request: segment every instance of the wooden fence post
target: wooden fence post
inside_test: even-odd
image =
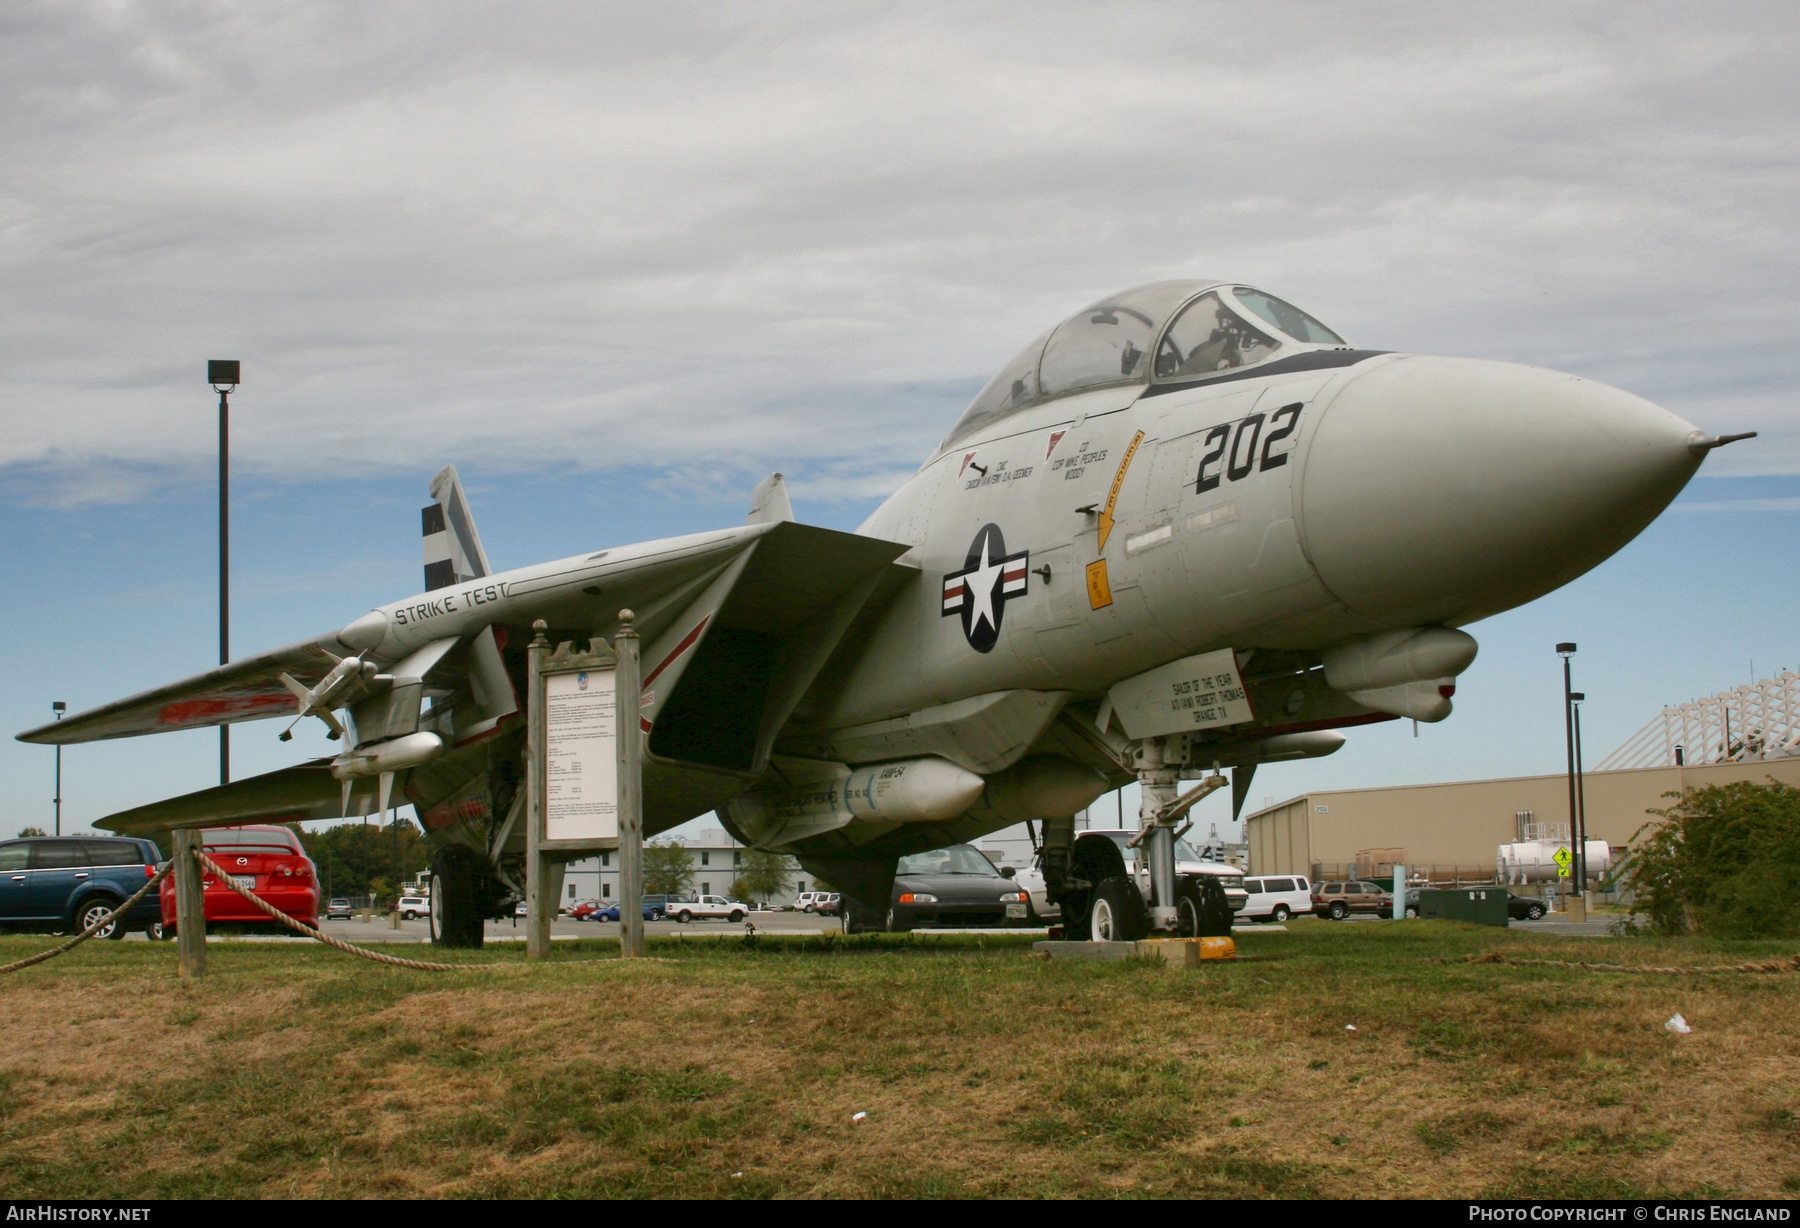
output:
[[[172,853],[176,886],[178,959],[179,975],[184,978],[200,978],[206,973],[205,922],[201,868],[193,855],[202,848],[202,835],[199,829],[181,829],[173,832]]]
[[[618,837],[621,869],[620,882],[621,959],[636,959],[644,956],[644,933],[642,911],[643,881],[642,742],[640,641],[633,625],[633,611],[620,610],[620,626],[613,641],[617,658],[615,690],[618,759],[617,790]]]

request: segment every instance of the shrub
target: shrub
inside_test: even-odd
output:
[[[1701,933],[1720,937],[1800,937],[1800,789],[1771,780],[1765,785],[1742,782],[1705,788],[1682,795],[1669,809],[1651,811],[1663,819],[1638,830],[1625,868],[1631,876],[1639,904],[1653,930],[1663,934]]]

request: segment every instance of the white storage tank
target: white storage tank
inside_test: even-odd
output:
[[[1559,850],[1572,847],[1569,840],[1537,839],[1498,846],[1498,877],[1505,883],[1514,884],[1553,881],[1560,877],[1560,867],[1554,859]],[[1587,856],[1587,871],[1590,878],[1603,878],[1610,872],[1612,864],[1611,849],[1605,840],[1588,840],[1586,844]]]

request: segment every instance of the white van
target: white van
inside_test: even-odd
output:
[[[1298,875],[1267,875],[1258,877],[1246,877],[1242,883],[1248,898],[1238,915],[1240,919],[1261,922],[1284,922],[1294,915],[1306,916],[1312,913],[1311,884],[1307,877]]]

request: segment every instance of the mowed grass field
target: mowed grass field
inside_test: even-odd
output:
[[[653,961],[620,965],[600,940],[556,943],[556,962],[526,967],[516,945],[461,956],[502,968],[439,974],[395,970],[312,946],[213,944],[205,981],[178,981],[173,945],[95,943],[0,981],[0,1190],[21,1197],[1468,1197],[1793,1196],[1800,1187],[1800,974],[1629,975],[1463,963],[1477,953],[1651,964],[1704,964],[1792,954],[1779,944],[1563,938],[1428,922],[1332,924],[1307,920],[1240,938],[1241,959],[1200,969],[1034,959],[1027,939],[907,936],[686,939],[652,944]],[[41,948],[48,938],[0,938],[0,962]],[[1678,1010],[1695,1029],[1679,1037],[1662,1026]]]

